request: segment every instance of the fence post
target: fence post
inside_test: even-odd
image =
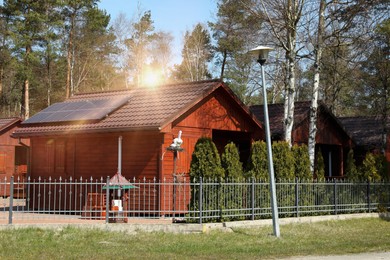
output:
[[[367,192],[366,190],[367,194],[367,202],[368,210],[369,214],[371,212],[370,205],[370,180],[367,180]]]
[[[202,195],[203,193],[202,188],[203,190],[202,183],[202,177],[200,177],[199,182],[199,224],[202,224],[202,209],[203,199],[203,195]]]
[[[254,210],[255,206],[255,186],[254,177],[250,178],[252,179],[251,188],[251,207],[252,213],[251,220],[254,220],[255,218],[255,208]]]
[[[9,206],[9,217],[8,224],[12,224],[13,218],[13,205],[14,189],[14,176],[11,176],[10,183],[10,189]]]
[[[109,214],[110,200],[109,202],[110,198],[109,195],[110,191],[109,182],[110,178],[111,177],[107,176],[106,181],[106,211],[105,222],[106,224],[109,223]]]
[[[337,215],[337,181],[338,180],[334,179],[334,214]]]
[[[295,201],[296,213],[296,217],[299,217],[299,180],[297,176],[295,179],[296,180],[295,187]]]

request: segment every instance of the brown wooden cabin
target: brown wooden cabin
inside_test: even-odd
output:
[[[4,184],[10,182],[12,176],[14,176],[15,183],[19,182],[23,182],[27,172],[27,168],[29,147],[29,140],[19,140],[11,137],[11,134],[17,129],[21,122],[21,118],[0,118],[0,188],[0,197],[6,197],[10,196],[10,186]],[[17,185],[14,190],[14,195],[17,197],[23,196],[23,189]]]
[[[380,116],[362,116],[360,117],[343,117],[339,118],[340,122],[354,141],[356,145],[354,148],[354,155],[357,165],[361,165],[367,153],[370,152],[375,154],[379,154],[385,151],[386,159],[390,168],[390,143],[389,145],[390,138],[387,133],[387,129],[389,129],[389,124]],[[390,174],[390,169],[388,171]]]
[[[238,145],[243,161],[247,159],[252,141],[263,138],[263,130],[260,122],[253,117],[248,109],[233,93],[224,82],[215,80],[157,86],[152,88],[142,87],[126,90],[93,93],[77,94],[64,102],[52,105],[24,122],[13,134],[14,137],[27,137],[31,139],[30,175],[33,180],[39,177],[64,178],[99,178],[113,175],[117,172],[118,158],[118,138],[122,136],[122,175],[129,180],[141,178],[163,180],[172,179],[174,174],[173,153],[167,150],[178,133],[182,130],[183,151],[179,153],[176,163],[175,175],[188,174],[192,154],[195,144],[200,137],[211,137],[220,150],[229,142],[233,141]],[[164,202],[162,194],[159,201],[158,195],[149,203],[148,207],[154,208],[165,206],[168,211],[172,208],[172,202]],[[96,106],[95,113],[82,108],[89,105]]]
[[[319,102],[317,121],[316,148],[316,154],[320,150],[324,159],[325,167],[325,177],[330,178],[343,178],[346,159],[349,149],[353,146],[353,142],[340,123],[323,102]],[[294,123],[292,137],[292,144],[308,144],[310,112],[310,108],[311,102],[295,102],[294,119]],[[272,141],[279,141],[283,140],[284,132],[283,120],[284,116],[284,104],[271,104],[268,106],[271,137]],[[264,117],[263,106],[252,106],[251,110],[259,119],[263,120]]]

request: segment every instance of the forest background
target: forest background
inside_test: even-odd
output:
[[[0,117],[18,116],[27,118],[53,103],[62,101],[76,93],[125,89],[153,84],[162,84],[218,78],[226,82],[246,105],[262,104],[260,68],[255,59],[248,54],[249,50],[259,45],[265,45],[273,47],[266,69],[268,99],[270,103],[285,103],[285,139],[291,146],[291,134],[295,101],[311,101],[311,116],[309,150],[314,151],[316,127],[315,119],[318,100],[322,100],[337,117],[377,115],[387,121],[389,108],[390,55],[389,51],[390,27],[390,0],[237,0],[218,0],[214,18],[206,23],[198,23],[184,33],[182,41],[181,62],[172,64],[173,33],[155,30],[152,12],[139,6],[134,17],[126,17],[123,13],[112,19],[108,13],[98,7],[99,0],[62,0],[42,1],[20,0],[3,0],[0,6]]]

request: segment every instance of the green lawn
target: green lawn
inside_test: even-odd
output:
[[[80,229],[69,227],[62,229],[41,229],[37,228],[15,229],[0,230],[0,259],[246,259],[273,258],[304,255],[346,254],[364,252],[390,251],[390,222],[379,218],[366,218],[360,219],[329,221],[307,224],[292,224],[280,226],[281,238],[276,238],[270,234],[272,227],[266,227],[246,229],[235,229],[230,234],[217,231],[201,234],[142,233],[135,235],[109,231]]]

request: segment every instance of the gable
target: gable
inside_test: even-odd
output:
[[[228,96],[224,95],[223,91],[218,91],[204,99],[173,122],[174,125],[180,127],[192,127],[208,129],[214,129],[235,131],[254,132],[262,132],[261,126],[255,122],[245,110],[236,103],[232,102]]]

